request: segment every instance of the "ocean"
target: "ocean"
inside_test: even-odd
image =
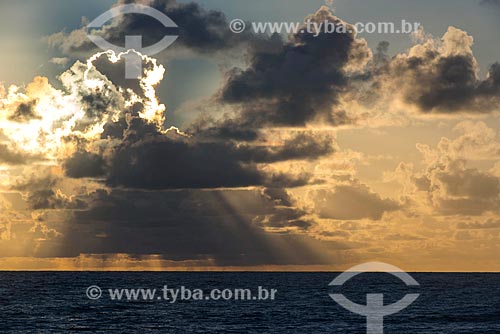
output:
[[[341,288],[328,285],[339,273],[255,273],[197,272],[187,273],[171,272],[0,272],[0,333],[59,333],[78,332],[101,333],[347,333],[366,333],[366,318],[348,311],[331,299],[328,293],[341,293],[357,304],[366,304],[367,293],[384,293],[384,305],[395,302],[408,293],[418,293],[421,297],[401,312],[384,317],[384,333],[405,334],[447,333],[452,334],[500,334],[500,274],[470,273],[416,273],[411,274],[421,285],[417,287],[408,287],[397,278],[388,274],[374,273],[359,275],[346,282]],[[170,289],[184,289],[184,298],[198,290],[205,292],[244,289],[257,293],[260,285],[268,294],[267,298],[246,300],[224,299],[187,299],[167,300],[161,293],[166,285]],[[157,294],[150,300],[112,299],[109,289],[141,289],[156,289]],[[89,286],[98,286],[103,294],[88,297]],[[270,299],[270,290],[275,289],[274,301]]]

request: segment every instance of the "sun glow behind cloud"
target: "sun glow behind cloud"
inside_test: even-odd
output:
[[[99,119],[89,120],[81,102],[82,95],[100,94],[107,98],[114,98],[124,96],[122,87],[117,87],[95,70],[93,62],[103,55],[107,56],[109,61],[116,63],[123,54],[116,55],[111,51],[107,51],[96,54],[89,59],[83,75],[83,80],[77,80],[68,72],[64,73],[59,77],[66,90],[59,90],[50,85],[47,78],[37,77],[23,89],[13,85],[3,92],[0,101],[0,127],[9,144],[14,146],[19,155],[27,155],[48,162],[64,158],[72,154],[76,149],[74,142],[67,138],[82,138],[92,146],[92,141],[99,140],[105,123],[110,119],[116,120],[118,114],[122,112],[119,107],[107,109],[107,113],[100,115]],[[127,90],[128,99],[119,102],[126,106],[131,106],[135,103],[141,103],[145,106],[138,116],[159,127],[163,127],[165,106],[159,103],[154,88],[163,77],[165,70],[163,66],[157,64],[156,60],[142,55],[145,62],[151,62],[152,68],[144,70],[144,77],[139,81],[144,93],[141,97],[130,89]],[[77,71],[81,70],[78,61],[73,68]],[[87,122],[87,126],[77,127],[83,122]]]

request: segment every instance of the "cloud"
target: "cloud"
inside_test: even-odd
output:
[[[404,195],[425,206],[430,205],[431,213],[443,215],[466,215],[477,216],[489,212],[498,212],[500,208],[500,178],[491,171],[486,171],[470,166],[471,162],[480,161],[497,160],[499,143],[496,132],[481,122],[464,121],[458,124],[454,130],[462,134],[452,140],[444,137],[440,140],[436,148],[421,144],[416,144],[423,157],[424,167],[421,172],[414,172],[412,167],[404,164],[398,167],[399,173],[406,175],[406,182],[403,182],[407,188]],[[419,194],[425,196],[420,199]]]
[[[40,119],[40,116],[35,113],[34,108],[35,104],[36,106],[36,101],[28,101],[30,102],[20,103],[15,110],[8,118],[9,120],[17,122],[26,122],[32,119]]]
[[[354,33],[322,33],[315,37],[312,33],[299,33],[291,36],[286,42],[277,35],[273,35],[267,48],[250,50],[250,63],[246,69],[234,68],[226,73],[225,82],[219,94],[218,102],[239,105],[241,109],[239,115],[226,125],[236,124],[237,127],[288,126],[303,126],[312,121],[321,120],[333,125],[340,125],[353,121],[338,104],[339,93],[348,87],[349,78],[346,72],[348,66],[367,62],[371,56],[371,52],[363,39],[357,39]],[[316,22],[328,21],[336,25],[349,25],[333,15],[328,7],[323,6],[314,14],[306,19]]]
[[[66,66],[67,64],[70,60],[68,57],[54,57],[49,60],[53,64],[61,66]]]
[[[459,29],[450,28],[441,41],[424,35],[408,52],[389,58],[387,42],[380,43],[374,55],[364,40],[351,33],[277,35],[269,36],[237,35],[228,31],[226,18],[220,12],[204,10],[199,5],[169,1],[153,1],[149,4],[167,13],[179,26],[180,39],[166,52],[186,51],[207,55],[222,63],[235,52],[247,55],[245,67],[221,67],[225,76],[219,91],[205,102],[208,112],[182,130],[171,126],[170,115],[154,91],[165,74],[165,68],[152,58],[143,56],[143,79],[123,80],[123,59],[110,52],[102,52],[75,64],[59,76],[63,89],[52,87],[46,78],[37,78],[26,89],[12,86],[0,92],[1,124],[0,161],[12,165],[1,169],[1,184],[22,198],[19,212],[2,212],[1,220],[14,220],[17,224],[0,224],[1,250],[12,247],[9,253],[43,257],[74,257],[84,254],[125,254],[134,259],[144,256],[185,263],[214,263],[218,265],[320,264],[331,263],[331,251],[353,258],[352,248],[372,247],[364,252],[381,252],[371,241],[420,241],[420,236],[384,227],[395,212],[417,215],[421,206],[434,215],[478,215],[499,210],[500,183],[497,172],[481,170],[467,160],[497,159],[500,151],[495,131],[480,123],[461,123],[455,130],[463,133],[455,140],[443,138],[435,148],[417,144],[423,158],[423,169],[415,173],[409,164],[399,166],[406,187],[401,202],[375,193],[368,185],[354,180],[356,161],[367,164],[365,155],[351,151],[338,153],[334,137],[323,134],[342,125],[373,120],[366,104],[411,107],[423,113],[491,112],[498,108],[499,65],[493,65],[487,78],[482,80],[472,50],[472,38]],[[99,31],[110,42],[120,44],[125,34],[142,34],[147,45],[155,42],[166,32],[143,16],[124,16]],[[80,29],[67,34],[58,32],[47,40],[71,56],[96,50]],[[307,18],[347,25],[325,6]],[[323,229],[325,224],[336,225],[340,230]],[[385,117],[395,109],[382,108]],[[14,247],[23,236],[27,242]],[[333,180],[331,190],[324,185]],[[471,223],[462,229],[477,227]]]
[[[224,13],[214,10],[206,10],[198,4],[193,2],[187,3],[179,3],[174,0],[151,0],[144,3],[164,13],[177,24],[179,28],[166,28],[155,19],[145,15],[126,15],[113,19],[104,26],[92,33],[102,37],[110,43],[116,45],[123,45],[126,35],[142,36],[142,41],[144,46],[152,45],[158,42],[167,34],[174,34],[179,36],[174,44],[165,52],[171,52],[177,50],[186,50],[200,54],[210,54],[217,53],[221,54],[230,50],[236,50],[250,43],[256,42],[260,39],[247,31],[241,34],[234,34],[228,29],[229,23]],[[61,32],[48,36],[45,40],[51,46],[59,49],[67,55],[88,55],[100,50],[86,37],[86,31],[83,27],[69,33]],[[115,5],[120,5],[136,2],[129,0],[120,0]]]
[[[19,179],[17,183],[11,186],[11,191],[16,191],[22,194],[23,200],[31,210],[73,210],[87,208],[87,203],[83,200],[77,197],[64,194],[61,190],[61,179],[54,176],[47,171],[44,171],[37,175],[34,174],[29,177]]]
[[[420,31],[417,37],[421,40],[406,53],[396,55],[390,60],[384,62],[382,66],[374,70],[372,74],[375,89],[381,97],[387,99],[390,104],[398,97],[407,104],[415,106],[419,111],[427,113],[455,113],[459,112],[484,113],[500,110],[500,66],[497,62],[491,66],[485,79],[480,79],[478,63],[473,54],[472,50],[473,38],[464,31],[454,27],[449,27],[441,40],[436,40]],[[390,97],[386,92],[391,92]],[[380,51],[384,51],[383,47]]]
[[[144,78],[132,84],[115,78],[111,63],[122,66],[112,52],[93,55],[87,62],[77,62],[60,76],[64,90],[56,90],[42,78],[36,80],[45,93],[33,108],[42,118],[33,122],[16,123],[6,120],[5,141],[19,136],[21,142],[29,143],[22,151],[34,151],[47,159],[47,168],[34,164],[25,172],[10,180],[10,190],[20,193],[27,207],[37,219],[28,225],[40,224],[39,232],[54,231],[41,238],[33,256],[44,257],[75,256],[82,254],[126,253],[135,256],[154,254],[173,261],[207,260],[222,265],[300,264],[331,263],[317,252],[327,244],[304,234],[316,223],[286,188],[305,186],[311,181],[309,174],[301,170],[290,173],[279,168],[280,163],[303,161],[309,162],[334,153],[333,138],[306,130],[285,131],[278,136],[273,132],[259,131],[258,136],[250,140],[229,139],[209,132],[186,133],[176,128],[165,128],[165,107],[159,102],[154,89],[165,71],[150,58],[144,57]],[[32,97],[33,93],[19,90],[18,96]],[[346,248],[345,244],[331,243],[333,247]],[[38,112],[45,109],[52,110],[51,114]],[[22,232],[33,237],[34,232]]]
[[[195,138],[154,136],[136,141],[126,142],[117,148],[110,160],[107,181],[108,185],[152,189],[239,187],[274,184],[279,183],[283,186],[294,186],[298,179],[272,174],[270,175],[258,168],[258,164],[264,164],[297,159],[313,159],[328,154],[333,151],[329,142],[322,142],[306,135],[300,134],[277,147],[237,144],[226,141],[199,141]]]
[[[245,190],[207,191],[194,190],[149,192],[114,190],[110,192],[99,191],[91,195],[89,209],[75,212],[59,251],[66,256],[76,256],[81,253],[102,254],[116,253],[139,254],[159,254],[163,258],[176,261],[210,259],[217,265],[307,264],[329,263],[311,248],[311,244],[316,243],[319,248],[321,242],[314,242],[310,237],[288,233],[282,234],[269,233],[260,227],[259,220],[264,225],[277,214],[285,224],[283,209],[277,208],[274,202],[262,194],[259,190],[249,191]],[[296,217],[292,216],[290,225],[298,225]]]
[[[333,153],[333,141],[330,137],[306,131],[291,132],[283,138],[268,138],[262,133],[251,141],[239,142],[205,132],[186,134],[175,128],[164,129],[165,106],[158,101],[155,92],[155,86],[163,76],[164,68],[151,58],[144,56],[144,77],[131,87],[127,81],[112,81],[95,66],[112,63],[120,65],[120,58],[110,52],[102,52],[91,57],[85,64],[77,62],[59,77],[66,91],[59,91],[49,85],[46,79],[40,78],[30,85],[40,87],[46,92],[44,96],[37,95],[39,102],[33,107],[42,117],[36,122],[24,122],[13,127],[11,123],[6,124],[8,138],[26,144],[19,152],[34,151],[50,160],[57,156],[68,178],[95,178],[112,187],[127,187],[137,189],[163,189],[241,187],[252,186],[293,187],[305,185],[309,179],[307,174],[288,175],[278,170],[265,168],[274,163],[299,160],[313,160]],[[7,154],[7,149],[4,153],[4,160],[20,163],[20,155]],[[41,90],[32,88],[28,93],[27,97]],[[52,110],[51,114],[42,113],[38,110]],[[18,96],[25,96],[19,91]]]
[[[458,214],[467,215],[480,215],[486,211],[499,211],[500,179],[490,173],[480,171],[474,168],[467,168],[465,162],[460,161],[451,161],[448,165],[433,166],[428,169],[426,177],[429,183],[429,189],[425,189],[429,194],[431,201],[440,214],[447,215],[454,215]]]
[[[63,165],[67,176],[76,178],[91,177],[103,179],[108,186],[144,189],[169,189],[235,187],[256,186],[263,185],[298,186],[307,184],[307,176],[303,174],[296,177],[279,173],[267,173],[261,166],[280,162],[294,160],[312,160],[333,153],[332,139],[327,136],[319,136],[304,130],[283,140],[270,140],[261,136],[250,143],[242,143],[205,132],[193,132],[189,136],[174,129],[162,130],[164,119],[164,106],[159,104],[151,87],[143,84],[139,87],[128,89],[123,93],[122,81],[113,82],[97,70],[93,62],[102,61],[107,57],[98,56],[85,66],[77,63],[62,76],[63,82],[73,90],[75,97],[82,107],[83,117],[76,119],[73,126],[74,130],[92,133],[95,138],[91,141],[74,131],[69,137],[79,149],[66,159]],[[89,89],[87,86],[91,78],[96,78],[99,89]],[[153,66],[151,71],[161,71],[161,68]]]
[[[41,190],[36,190],[30,193],[27,200],[33,210],[48,209],[81,209],[86,207],[86,203],[82,200],[69,198],[59,191],[55,191],[51,189],[45,189]]]
[[[42,160],[42,156],[33,155],[28,153],[20,152],[11,148],[16,147],[9,142],[9,145],[0,143],[0,164],[17,165],[21,165],[31,163],[37,161]]]
[[[196,3],[179,3],[173,0],[147,1],[147,4],[165,13],[179,25],[179,38],[166,52],[183,49],[200,54],[208,54],[220,62],[232,50],[246,54],[247,68],[234,68],[224,73],[224,83],[215,98],[221,108],[230,106],[235,113],[213,122],[203,119],[192,125],[227,138],[252,139],[256,138],[255,127],[300,126],[317,121],[334,125],[350,124],[366,117],[351,110],[350,103],[363,103],[373,112],[379,109],[387,110],[389,105],[395,108],[404,103],[423,113],[449,114],[458,113],[486,113],[498,110],[500,105],[500,66],[497,62],[489,68],[487,78],[481,80],[477,62],[472,51],[473,38],[458,28],[450,27],[441,39],[435,39],[422,30],[415,34],[415,45],[406,52],[388,58],[388,42],[380,42],[374,55],[364,39],[359,38],[353,33],[320,33],[317,37],[309,33],[298,33],[284,38],[279,35],[256,35],[249,32],[234,34],[229,30],[226,17],[222,12],[204,9]],[[127,15],[115,19],[97,32],[110,42],[122,45],[125,35],[143,35],[146,44],[157,42],[167,32],[158,22],[143,15]],[[97,50],[86,37],[83,28],[67,34],[61,32],[48,37],[47,41],[67,54],[83,52],[87,55]],[[334,15],[331,8],[324,6],[306,19],[322,23],[326,20],[337,25],[351,26]],[[131,1],[118,1],[118,5]]]
[[[315,212],[317,212],[320,218],[324,218],[342,220],[358,220],[367,218],[374,220],[380,220],[385,212],[389,212],[397,210],[401,208],[400,204],[395,201],[388,199],[383,199],[377,194],[371,191],[366,185],[357,183],[350,185],[342,185],[336,186],[334,190],[319,190],[314,193]]]
[[[64,161],[63,165],[66,175],[72,178],[79,178],[90,177],[96,178],[105,175],[105,162],[103,158],[97,154],[95,154],[83,151],[79,151],[74,153],[71,157]]]
[[[495,176],[472,169],[457,168],[456,170],[452,169],[448,172],[438,173],[436,176],[443,186],[446,193],[454,197],[460,197],[481,198],[485,199],[498,197],[500,193],[500,180]]]
[[[424,238],[412,235],[406,234],[396,233],[394,234],[386,235],[385,240],[394,241],[414,241],[425,240]]]
[[[165,13],[177,23],[179,38],[166,52],[178,49],[186,49],[199,54],[212,54],[219,60],[227,55],[229,50],[244,52],[249,62],[246,69],[234,68],[224,73],[225,82],[218,95],[214,97],[220,105],[214,108],[231,105],[238,110],[237,114],[216,122],[215,126],[198,122],[198,126],[228,138],[255,138],[254,130],[264,126],[302,126],[312,121],[323,121],[333,125],[352,123],[354,115],[349,115],[338,104],[339,94],[347,88],[350,79],[349,72],[360,69],[371,60],[372,54],[365,40],[350,32],[326,33],[298,33],[285,39],[277,34],[270,36],[250,33],[234,34],[228,28],[228,23],[224,14],[217,11],[208,11],[194,3],[179,3],[167,0],[159,0],[146,3]],[[142,35],[147,46],[159,40],[166,34],[156,21],[143,15],[129,15],[115,19],[98,33],[112,43],[122,45],[125,35]],[[61,32],[47,38],[49,44],[61,48],[64,53],[95,52],[95,47],[86,37],[83,28],[67,34]],[[349,24],[334,16],[330,7],[322,6],[317,12],[305,18],[322,24],[327,20],[334,24],[352,28]],[[118,1],[121,5],[129,1]]]
[[[457,226],[460,229],[500,229],[500,220],[496,219],[489,219],[485,222],[464,223],[458,223]]]
[[[159,137],[121,146],[111,160],[108,180],[108,184],[114,186],[120,185],[133,188],[159,189],[178,188],[203,188],[226,187],[239,187],[264,184],[264,177],[253,164],[247,165],[243,164],[237,157],[239,153],[236,147],[228,143],[188,143]]]

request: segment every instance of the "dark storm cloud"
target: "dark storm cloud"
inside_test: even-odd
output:
[[[241,113],[235,122],[239,127],[284,126],[302,126],[313,120],[320,119],[334,125],[349,123],[349,118],[342,109],[337,106],[339,93],[346,88],[349,80],[344,70],[350,61],[369,58],[369,50],[350,33],[322,33],[316,36],[310,33],[298,33],[286,42],[277,36],[272,37],[273,47],[265,49],[256,48],[250,51],[250,63],[247,69],[236,68],[226,73],[225,83],[220,92],[219,101],[223,103],[237,104],[241,106]],[[318,12],[308,18],[314,21],[321,22],[328,21],[340,26],[345,23],[333,16],[327,7],[322,7]]]
[[[211,138],[218,138],[222,140],[230,140],[245,141],[249,142],[257,140],[259,136],[258,130],[253,128],[247,128],[243,127],[232,119],[227,119],[221,122],[215,122],[212,120],[201,117],[191,124],[188,130],[191,133],[196,133],[200,136]]]
[[[200,53],[209,53],[222,51],[239,47],[240,45],[248,40],[258,39],[247,32],[239,36],[233,33],[228,29],[229,23],[224,13],[213,10],[206,10],[196,3],[192,2],[182,4],[172,0],[155,0],[152,6],[163,11],[179,26],[179,36],[178,41],[180,45],[196,51]]]
[[[78,151],[63,163],[63,167],[65,171],[66,175],[72,178],[95,177],[99,177],[105,175],[105,162],[103,158],[97,154],[94,154],[83,151]]]
[[[274,234],[265,232],[259,225],[259,221],[277,214],[282,217],[282,224],[286,224],[285,215],[276,209],[274,203],[257,191],[241,191],[237,190],[219,191],[208,191],[192,190],[159,192],[125,191],[115,190],[109,193],[100,190],[91,197],[91,209],[77,211],[67,230],[62,248],[65,256],[75,256],[82,253],[93,253],[161,254],[165,259],[174,260],[213,259],[217,265],[309,264],[323,264],[330,262],[307,245],[315,242],[317,248],[322,243],[305,236],[289,234]],[[303,225],[297,222],[297,215],[289,214],[291,225]],[[46,253],[41,256],[54,256]]]
[[[473,58],[468,56],[454,56],[450,57],[445,57],[439,60],[435,68],[435,72],[430,74],[427,78],[423,78],[429,85],[425,91],[415,97],[408,96],[408,99],[418,105],[425,111],[440,110],[449,112],[465,110],[471,108],[477,109],[477,106],[484,105],[486,108],[481,111],[487,112],[494,108],[498,108],[500,105],[498,97],[500,93],[500,67],[498,63],[493,65],[490,69],[486,80],[479,80],[476,75],[475,62]],[[417,60],[416,66],[413,70],[418,72],[419,68]]]
[[[113,186],[123,186],[132,188],[153,189],[239,187],[261,185],[300,186],[307,183],[308,177],[304,175],[298,178],[282,174],[275,174],[269,175],[257,169],[257,164],[268,163],[298,159],[313,159],[332,152],[330,142],[317,140],[304,134],[300,134],[278,147],[259,146],[235,143],[228,141],[200,141],[195,138],[188,138],[174,139],[163,136],[155,136],[131,142],[127,141],[118,148],[110,160],[106,183]]]
[[[289,175],[278,172],[265,172],[261,165],[293,160],[312,160],[333,153],[333,138],[306,131],[298,132],[284,140],[269,138],[255,132],[255,137],[239,141],[208,130],[192,131],[189,137],[170,131],[166,134],[158,129],[156,125],[141,118],[140,114],[146,106],[139,102],[125,108],[124,97],[119,94],[114,82],[107,75],[115,76],[107,70],[106,76],[95,70],[89,74],[106,82],[106,89],[92,90],[84,89],[85,85],[75,85],[69,86],[81,100],[85,117],[74,125],[74,130],[85,130],[99,122],[104,122],[101,142],[93,153],[84,149],[89,144],[85,139],[68,137],[78,148],[77,152],[63,162],[63,167],[67,176],[74,178],[88,177],[102,179],[108,186],[141,189],[162,189],[205,188],[260,186],[285,187],[294,187],[306,185],[309,181],[308,174]],[[83,80],[84,64],[77,63],[63,75],[64,82],[79,83]],[[110,68],[103,59],[98,59],[99,67]],[[241,131],[253,132],[254,127],[241,127]],[[143,88],[137,88],[136,94],[144,95]]]
[[[272,163],[311,160],[333,154],[333,139],[311,131],[285,131],[282,138],[266,128],[299,126],[318,120],[326,121],[330,125],[346,124],[352,121],[338,105],[339,94],[348,87],[349,79],[346,68],[363,62],[369,58],[369,50],[351,34],[299,34],[286,41],[279,36],[256,38],[249,35],[237,35],[228,31],[226,18],[220,13],[207,11],[194,4],[178,4],[172,1],[155,1],[152,6],[162,10],[179,25],[179,39],[173,47],[184,47],[199,53],[212,53],[245,47],[249,56],[249,67],[243,70],[233,69],[228,74],[215,104],[236,106],[237,112],[214,122],[199,122],[187,130],[189,137],[172,130],[165,133],[138,116],[145,106],[139,103],[131,107],[121,107],[105,90],[113,88],[107,81],[103,91],[84,92],[82,102],[89,125],[97,120],[105,122],[104,133],[94,146],[76,142],[77,152],[63,163],[66,176],[73,178],[92,177],[106,185],[109,191],[98,191],[85,198],[87,209],[75,210],[57,250],[41,247],[39,256],[74,256],[85,253],[159,254],[170,260],[214,259],[218,265],[305,264],[332,263],[316,251],[327,244],[330,249],[347,249],[349,245],[318,241],[303,234],[315,224],[308,212],[297,204],[286,189],[312,184],[311,176],[299,170],[297,174],[275,172]],[[111,42],[123,42],[123,34],[149,35],[146,45],[164,33],[142,17],[126,16],[113,27],[104,28],[103,34]],[[32,207],[47,208],[61,206],[53,186],[30,189]],[[95,65],[109,81],[143,95],[137,87],[123,81],[122,63],[111,68],[104,58],[96,61]],[[60,46],[74,52],[94,48],[73,33],[60,39]],[[330,20],[339,24],[344,24],[324,7],[311,17],[318,21]],[[75,76],[81,76],[82,65],[72,68]],[[85,129],[88,125],[82,122],[77,128]],[[256,186],[243,190],[227,189]],[[114,110],[120,111],[107,118]],[[379,213],[370,211],[370,217]]]
[[[157,189],[180,188],[198,188],[239,187],[253,185],[259,185],[264,183],[264,177],[253,164],[246,165],[237,159],[238,152],[236,147],[229,143],[189,143],[158,137],[119,147],[111,160],[109,169],[108,184],[114,186],[122,186],[134,188]]]
[[[400,93],[406,102],[418,107],[419,111],[427,113],[454,113],[461,112],[482,113],[500,110],[500,63],[495,63],[489,69],[486,79],[480,79],[478,63],[472,52],[473,38],[463,31],[450,26],[441,41],[429,41],[416,45],[407,54],[399,54],[391,59],[383,61],[377,69],[372,74],[375,90],[383,89],[377,93],[390,100],[394,99],[392,91]],[[386,58],[383,46],[374,58]],[[369,94],[374,95],[373,90]],[[391,91],[390,95],[386,91]]]
[[[179,25],[179,38],[169,50],[181,47],[200,53],[217,53],[224,55],[231,49],[247,52],[250,60],[248,68],[242,69],[235,68],[225,74],[225,83],[218,97],[220,103],[236,104],[241,107],[242,113],[236,119],[232,119],[211,129],[214,133],[231,138],[255,138],[254,128],[264,126],[301,126],[313,120],[319,119],[334,125],[340,125],[353,122],[350,118],[340,107],[336,106],[339,93],[346,88],[349,80],[344,68],[358,65],[368,61],[372,55],[364,40],[357,39],[354,33],[347,32],[329,33],[321,33],[317,36],[312,33],[299,33],[286,40],[276,34],[271,36],[263,35],[258,36],[251,33],[235,34],[229,30],[227,20],[223,13],[204,9],[195,3],[177,3],[176,1],[158,0],[147,4],[165,13]],[[111,43],[123,44],[124,35],[142,35],[152,43],[161,39],[165,33],[164,29],[159,29],[159,23],[144,15],[125,15],[111,25],[105,27],[101,33]],[[59,33],[48,38],[49,42],[62,48],[64,52],[96,50],[90,41],[85,39],[83,31],[75,31],[70,34]],[[327,20],[337,25],[347,26],[348,24],[334,16],[328,7],[324,6],[314,14],[307,18],[322,24]],[[131,1],[120,1],[119,4]]]
[[[157,20],[146,15],[124,15],[108,22],[106,26],[94,32],[112,44],[124,46],[125,35],[142,35],[143,46],[149,46],[158,42],[166,35],[178,35],[179,37],[169,50],[184,49],[203,54],[216,53],[238,48],[243,44],[259,40],[259,38],[248,32],[240,34],[234,34],[228,29],[229,24],[224,13],[214,10],[207,10],[196,3],[179,3],[174,0],[155,0],[147,3],[147,5],[164,13],[177,24],[179,28],[166,28]],[[84,28],[67,35],[61,32],[48,37],[47,40],[49,44],[60,48],[63,52],[71,54],[92,52],[99,50],[91,41],[84,37]],[[119,0],[117,5],[137,2],[128,0]]]
[[[84,92],[82,101],[88,122],[75,124],[75,128],[88,127],[94,123],[93,119],[107,119],[102,136],[102,140],[117,139],[122,143],[111,150],[105,150],[106,156],[101,152],[87,152],[82,148],[63,163],[66,175],[75,178],[88,177],[105,178],[106,185],[145,189],[168,189],[234,187],[265,185],[292,187],[305,185],[308,181],[308,175],[293,176],[277,173],[271,174],[265,173],[258,168],[258,164],[265,164],[293,160],[312,160],[333,152],[332,139],[324,136],[318,136],[313,133],[301,132],[278,145],[255,141],[257,137],[253,138],[251,143],[243,143],[227,139],[209,131],[194,132],[189,139],[172,131],[167,136],[159,132],[155,125],[145,121],[137,115],[145,107],[139,102],[121,112],[118,120],[110,119],[110,111],[120,107],[116,101],[107,102],[114,96],[114,89],[110,88],[113,94],[98,91],[91,94]],[[74,65],[71,70],[72,75],[78,75],[81,66]]]
[[[252,161],[258,163],[268,163],[291,160],[300,160],[307,159],[314,160],[318,158],[334,152],[332,145],[332,139],[328,137],[321,138],[305,132],[302,132],[287,140],[281,145],[276,147],[262,146],[238,145],[240,160],[245,161]]]

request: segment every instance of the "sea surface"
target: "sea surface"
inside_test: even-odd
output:
[[[454,334],[500,334],[500,274],[456,273],[416,273],[411,275],[420,283],[420,287],[408,287],[399,279],[388,274],[363,274],[351,279],[342,287],[327,286],[339,273],[230,273],[74,272],[0,272],[0,333],[66,333],[77,332],[100,333],[299,333],[303,334],[330,333],[366,333],[366,317],[352,313],[338,305],[329,297],[329,293],[341,293],[358,304],[366,304],[366,293],[383,293],[385,305],[399,300],[408,293],[419,293],[420,297],[409,307],[398,313],[384,318],[384,333],[405,334],[445,333]],[[174,302],[156,297],[152,300],[112,300],[108,289],[131,289],[146,288],[160,290],[166,285],[170,288],[202,289],[209,292],[213,289],[249,289],[256,293],[258,286],[277,290],[274,300],[178,300]],[[102,294],[99,299],[89,299],[86,294],[88,287],[93,285],[100,286]]]

